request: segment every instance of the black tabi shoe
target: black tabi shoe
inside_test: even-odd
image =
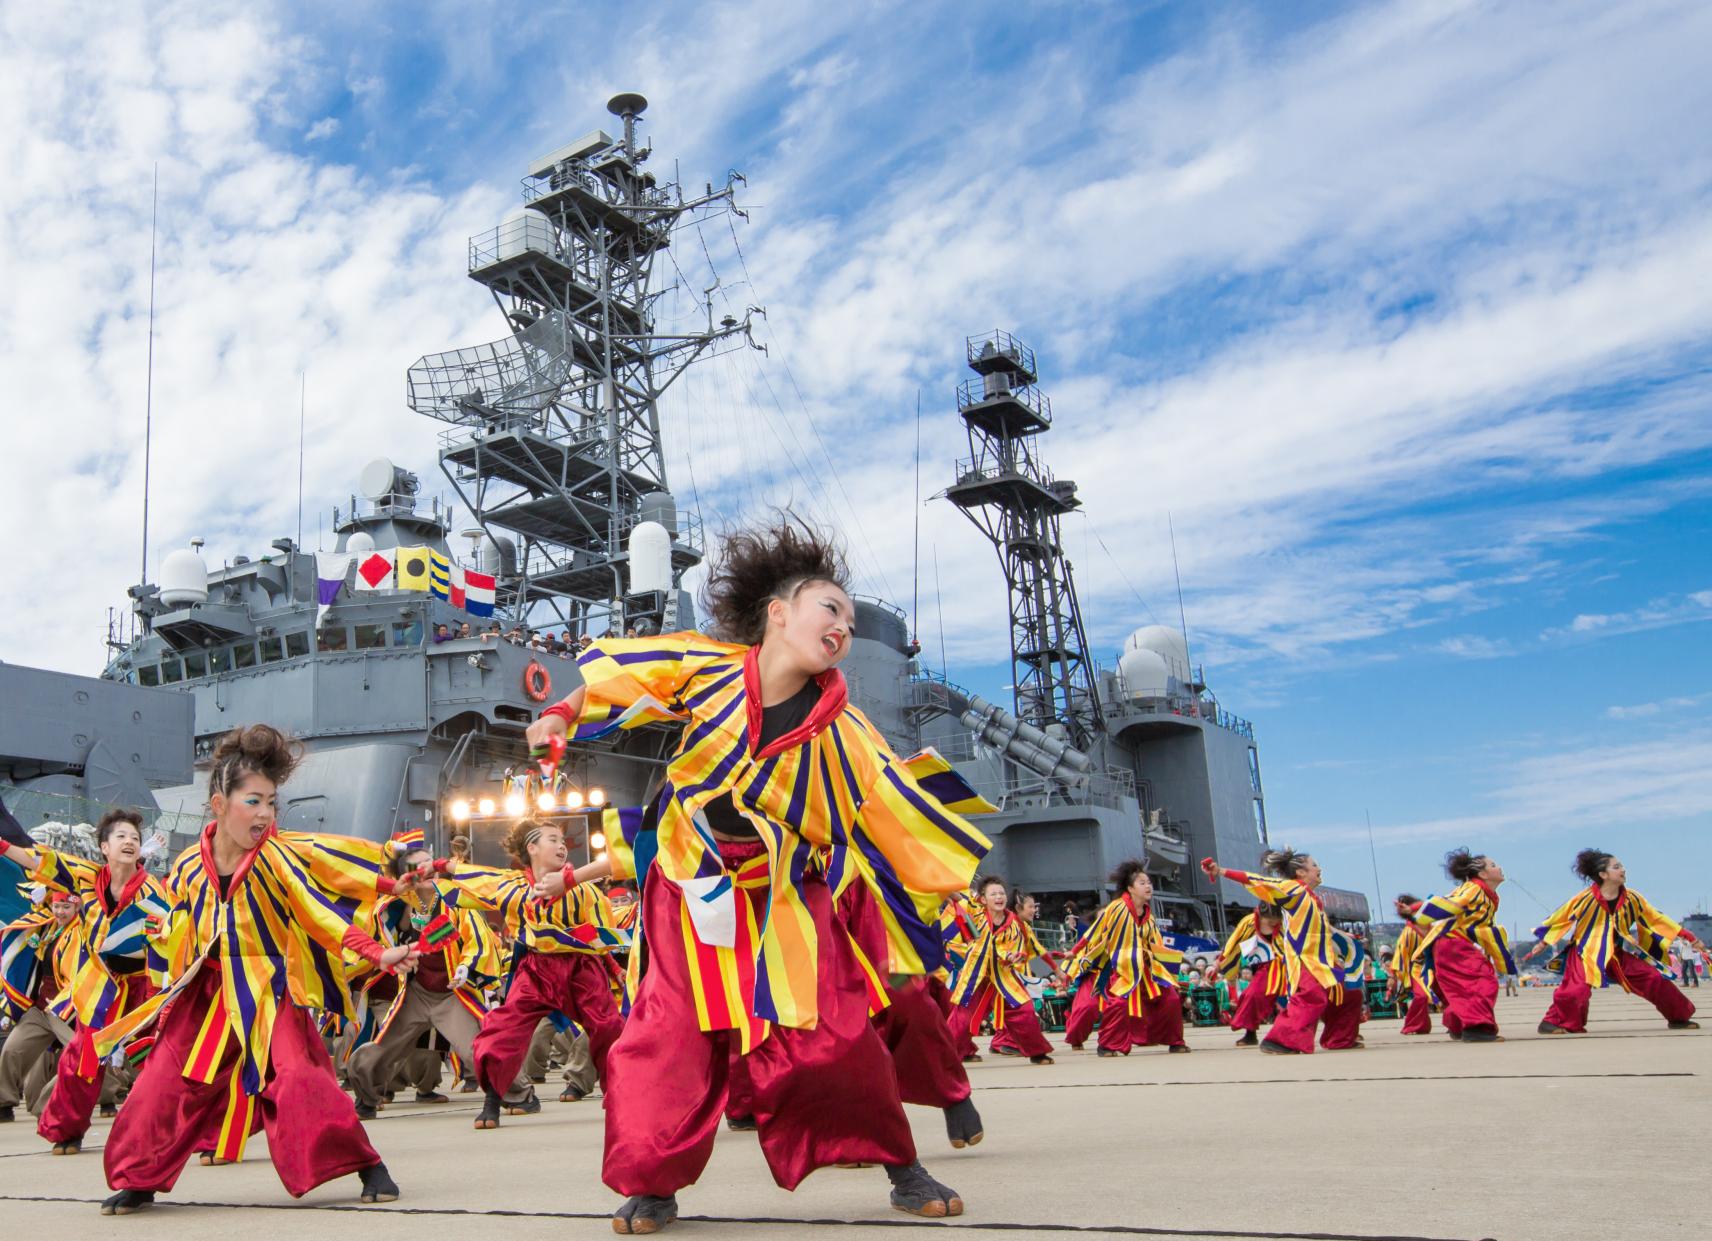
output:
[[[983,1056],[978,1053],[963,1056],[962,1062],[966,1064],[971,1063],[978,1063],[983,1061]]]
[[[1256,1031],[1250,1030],[1243,1033],[1235,1042],[1235,1046],[1242,1047],[1250,1047],[1257,1046],[1259,1042],[1258,1036]]]
[[[435,1104],[446,1103],[450,1101],[447,1095],[434,1091],[418,1091],[415,1096],[415,1102],[419,1104]]]
[[[360,1120],[373,1120],[377,1118],[377,1111],[376,1106],[358,1101],[354,1104],[356,1117]]]
[[[99,1211],[103,1216],[128,1215],[151,1205],[155,1202],[155,1191],[121,1190],[103,1201]]]
[[[636,1195],[627,1200],[612,1217],[612,1226],[615,1233],[622,1235],[647,1235],[655,1233],[677,1220],[677,1205],[675,1196],[660,1197],[645,1195]]]
[[[1031,1064],[1039,1066],[1050,1065],[1056,1063],[1050,1054],[1040,1054],[1029,1058]]]
[[[532,1084],[545,1084],[546,1079],[545,1075],[539,1076],[530,1075],[529,1080]]]
[[[952,1147],[958,1149],[979,1144],[984,1136],[984,1130],[981,1118],[971,1099],[967,1097],[943,1110],[948,1138]]]
[[[400,1195],[400,1189],[390,1176],[383,1161],[361,1170],[359,1174],[362,1186],[360,1201],[365,1204],[396,1201]]]
[[[1264,1053],[1278,1055],[1300,1055],[1299,1051],[1268,1039],[1260,1041],[1259,1048]]]
[[[502,1104],[502,1099],[498,1094],[488,1091],[485,1095],[483,1106],[474,1123],[474,1127],[478,1130],[495,1129],[499,1127]]]
[[[460,1085],[459,1092],[464,1094],[477,1093],[480,1089],[478,1083],[473,1079],[464,1079]]]
[[[1541,1035],[1558,1035],[1572,1033],[1568,1030],[1554,1023],[1542,1020],[1537,1027],[1537,1033]]]
[[[1700,1028],[1699,1023],[1692,1020],[1683,1020],[1681,1021],[1671,1021],[1667,1023],[1667,1029],[1674,1030],[1691,1030]]]
[[[576,1103],[587,1097],[587,1093],[578,1087],[568,1084],[558,1097],[558,1101],[562,1103]]]
[[[0,1108],[0,1123],[11,1123],[15,1121],[14,1106],[5,1106]]]
[[[1193,1051],[1187,1044],[1177,1044],[1168,1046],[1168,1052],[1172,1054],[1185,1053]]]
[[[1461,1041],[1464,1036],[1462,1030],[1447,1030],[1445,1034],[1453,1041]]]
[[[389,1104],[395,1101],[395,1091],[390,1090],[382,1092],[381,1098],[382,1104]]]
[[[1023,1055],[1019,1050],[1012,1048],[995,1046],[990,1048],[991,1053],[995,1055],[1014,1057]]]
[[[752,1132],[758,1129],[757,1120],[752,1116],[726,1116],[726,1123],[729,1130],[737,1132]]]
[[[931,1218],[942,1218],[961,1215],[964,1208],[963,1201],[953,1190],[933,1179],[919,1161],[903,1167],[887,1166],[886,1171],[892,1185],[890,1202],[895,1209],[917,1216]]]
[[[80,1153],[82,1137],[70,1141],[55,1143],[52,1147],[51,1153],[56,1156],[67,1155],[75,1155]]]
[[[1084,1050],[1084,1043],[1072,1043],[1067,1045],[1071,1050],[1079,1052]]]
[[[522,1100],[515,1102],[506,1102],[504,1106],[507,1114],[515,1116],[536,1115],[542,1111],[542,1103],[532,1088]]]
[[[1113,1058],[1120,1057],[1126,1053],[1115,1050],[1103,1048],[1098,1048],[1096,1054],[1098,1058]]]
[[[113,1104],[101,1104],[98,1108],[98,1118],[111,1119],[116,1117],[118,1113],[117,1105]]]
[[[1496,1029],[1488,1030],[1482,1030],[1464,1029],[1462,1036],[1462,1041],[1473,1043],[1492,1043],[1505,1041]]]

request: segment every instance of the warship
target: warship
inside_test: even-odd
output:
[[[507,639],[518,628],[581,637],[691,629],[697,618],[683,576],[705,557],[702,516],[669,488],[659,398],[690,367],[736,349],[765,350],[752,333],[758,306],[716,317],[708,297],[691,332],[658,331],[656,262],[682,231],[717,215],[742,220],[739,172],[694,193],[655,173],[637,131],[647,100],[624,93],[609,101],[617,135],[597,129],[529,165],[518,208],[468,242],[467,275],[490,293],[506,325],[498,340],[422,357],[405,378],[408,407],[438,425],[438,464],[460,505],[426,499],[420,478],[382,458],[361,470],[361,496],[333,513],[334,551],[312,551],[279,537],[265,554],[209,566],[197,539],[164,557],[154,581],[131,586],[127,631],[113,634],[102,681],[189,701],[190,778],[125,789],[177,824],[200,822],[211,749],[231,726],[264,719],[303,740],[305,761],[282,792],[281,827],[380,836],[420,828],[438,850],[467,834],[479,859],[496,858],[503,829],[522,812],[557,817],[576,857],[600,852],[599,807],[639,801],[675,737],[652,727],[569,752],[564,785],[526,806],[508,779],[528,762],[523,730],[543,706],[579,684],[575,658]],[[1039,447],[1053,420],[1031,349],[1002,330],[965,341],[969,377],[955,392],[971,450],[943,494],[991,540],[1007,582],[1014,692],[1009,705],[990,702],[924,662],[905,613],[889,600],[858,596],[856,635],[844,666],[854,700],[901,752],[934,747],[1000,809],[982,822],[995,844],[990,866],[1042,897],[1049,919],[1070,900],[1097,905],[1109,868],[1144,852],[1157,874],[1160,911],[1180,932],[1215,935],[1252,899],[1233,884],[1207,882],[1193,863],[1203,856],[1250,868],[1268,841],[1254,729],[1217,703],[1180,632],[1156,625],[1135,630],[1110,668],[1091,653],[1058,523],[1079,505],[1074,482],[1053,477]],[[1337,893],[1339,917],[1365,921],[1365,900]]]

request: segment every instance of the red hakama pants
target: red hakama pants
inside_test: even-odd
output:
[[[1100,1013],[1100,1026],[1097,1046],[1103,1051],[1126,1054],[1135,1047],[1156,1045],[1175,1046],[1184,1044],[1182,1002],[1177,989],[1164,987],[1156,998],[1142,1000],[1143,1013],[1139,1018],[1129,1013],[1130,996],[1106,998]]]
[[[1671,981],[1643,959],[1620,948],[1606,969],[1607,976],[1620,971],[1632,992],[1649,1001],[1668,1022],[1688,1021],[1697,1009]],[[1566,958],[1562,980],[1555,990],[1552,1004],[1543,1020],[1572,1032],[1585,1032],[1592,988],[1579,953],[1573,953]]]
[[[1264,1040],[1303,1054],[1311,1054],[1314,1049],[1315,1034],[1330,1004],[1330,997],[1321,983],[1304,968],[1299,975],[1296,990],[1290,994],[1284,1010],[1264,1036]]]
[[[58,1059],[56,1081],[38,1121],[38,1134],[53,1144],[80,1141],[89,1128],[104,1084],[105,1066],[96,1056],[92,1047],[95,1029],[80,1026]],[[154,989],[146,974],[137,973],[118,977],[119,992],[108,1014],[108,1020],[116,1020],[153,995]],[[93,1075],[83,1076],[90,1069]]]
[[[555,1010],[574,1021],[589,1037],[592,1062],[604,1086],[609,1051],[623,1029],[601,955],[581,952],[548,953],[526,952],[511,981],[503,1003],[487,1013],[472,1044],[477,1079],[484,1090],[503,1096],[512,1090],[539,1022]]]
[[[1401,1031],[1405,1035],[1423,1035],[1432,1033],[1431,1006],[1430,995],[1422,982],[1415,980],[1411,985],[1411,990]]]
[[[762,1153],[777,1184],[792,1190],[815,1169],[843,1163],[910,1164],[917,1158],[890,1053],[869,1018],[867,987],[824,883],[812,879],[805,884],[805,901],[818,937],[818,1022],[813,1030],[776,1026],[742,1059]],[[669,1196],[697,1180],[706,1165],[726,1103],[731,1057],[738,1044],[737,1032],[700,1030],[682,926],[684,896],[657,867],[644,884],[642,920],[649,959],[628,1020],[609,1055],[603,1181],[621,1195]],[[752,858],[759,846],[726,844],[720,851],[727,864]]]
[[[1265,982],[1255,978],[1238,999],[1231,1020],[1231,1028],[1238,1031],[1258,1031],[1260,1027],[1275,1018],[1282,996],[1267,994]]]
[[[1328,1050],[1352,1049],[1358,1045],[1364,1009],[1364,1000],[1360,983],[1342,987],[1342,999],[1328,1002],[1323,1018],[1320,1046]]]
[[[183,1076],[188,1057],[220,987],[220,972],[208,965],[165,1010],[153,1047],[106,1141],[104,1160],[108,1183],[114,1190],[169,1192],[195,1148],[216,1130],[230,1098],[230,1080],[238,1065],[238,1049],[229,1044],[225,1062],[211,1083],[192,1082]],[[269,1155],[285,1189],[298,1198],[321,1184],[381,1163],[356,1116],[352,1101],[340,1087],[319,1034],[307,1011],[287,1002],[276,1014],[267,1069],[257,1108],[267,1138]]]
[[[892,1057],[902,1102],[945,1109],[969,1097],[972,1090],[950,1030],[932,990],[937,980],[913,979],[901,988],[890,993],[891,1004],[873,1020]]]
[[[949,1019],[950,1034],[960,1059],[977,1053],[974,1035],[986,1013],[991,1011],[998,996],[995,988],[990,983],[982,986],[968,1005],[955,1008]],[[1031,1058],[1049,1054],[1054,1049],[1044,1035],[1032,1003],[1006,1005],[1004,1011],[1004,1028],[1010,1028],[1017,1051]]]
[[[1078,981],[1066,1020],[1064,1038],[1067,1044],[1074,1048],[1080,1047],[1094,1030],[1100,1019],[1101,1005],[1092,974],[1086,974]]]
[[[1467,1030],[1496,1032],[1498,1028],[1494,1006],[1498,991],[1498,979],[1493,966],[1482,950],[1466,937],[1446,934],[1436,941],[1431,948],[1435,983],[1444,1003],[1442,1018],[1447,1031],[1457,1034]]]

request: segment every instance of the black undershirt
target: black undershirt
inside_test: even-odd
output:
[[[753,747],[757,753],[773,741],[802,726],[810,717],[822,693],[817,680],[810,679],[801,690],[790,698],[773,706],[763,708],[761,735]],[[718,835],[729,838],[758,839],[757,829],[737,808],[728,792],[719,796],[704,805],[701,810],[710,828]]]

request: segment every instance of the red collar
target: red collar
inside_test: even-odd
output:
[[[758,644],[749,648],[744,657],[743,672],[750,748],[754,759],[765,760],[786,750],[806,743],[826,728],[844,709],[848,701],[848,689],[841,671],[835,667],[814,678],[822,691],[806,722],[776,739],[757,752],[754,748],[762,735],[764,710],[759,682],[758,655],[760,648]]]
[[[97,895],[103,910],[109,918],[118,910],[129,904],[139,890],[147,881],[148,876],[144,868],[140,865],[123,887],[119,896],[115,901],[110,894],[112,879],[109,867],[104,864],[99,870],[97,878]]]
[[[1122,899],[1133,919],[1138,923],[1145,923],[1151,915],[1151,908],[1146,908],[1138,912],[1132,898],[1126,890],[1122,895]]]
[[[1615,913],[1626,895],[1626,885],[1621,885],[1618,894],[1609,900],[1603,897],[1601,884],[1595,882],[1590,886],[1590,891],[1594,898],[1606,908],[1608,912]]]
[[[1479,887],[1491,901],[1495,909],[1499,905],[1499,897],[1495,890],[1484,881],[1476,877],[1469,880]]]
[[[270,824],[257,846],[244,854],[228,881],[225,890],[228,900],[230,895],[251,869],[263,845],[277,834],[277,824]],[[209,878],[215,883],[218,891],[220,877],[212,854],[212,842],[217,825],[211,821],[205,828],[199,841],[200,859]]]

